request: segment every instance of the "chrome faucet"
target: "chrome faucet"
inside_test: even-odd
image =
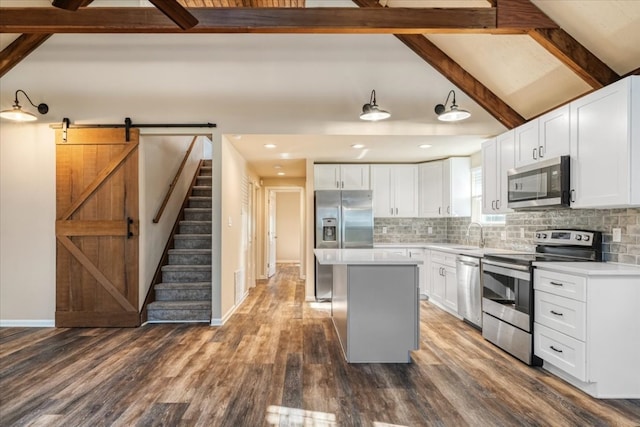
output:
[[[477,225],[480,229],[478,245],[479,248],[483,248],[485,244],[483,233],[483,228],[481,224],[476,222],[471,222],[468,227],[467,229],[466,236],[466,240],[467,244],[469,244],[470,230],[473,225]]]

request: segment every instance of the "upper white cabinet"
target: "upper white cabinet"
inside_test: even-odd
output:
[[[570,148],[570,110],[569,105],[556,109],[536,119],[515,128],[515,168],[538,162],[538,161],[569,154]]]
[[[539,137],[538,160],[544,160],[570,154],[570,106],[566,105],[562,107],[545,114],[538,118]]]
[[[471,216],[471,186],[470,157],[453,157],[443,161],[443,209],[448,217],[462,217]]]
[[[443,161],[434,161],[419,165],[419,213],[420,217],[438,217],[443,216],[442,206],[443,206]]]
[[[515,128],[515,167],[518,167],[533,163],[538,161],[539,137],[538,120],[533,120]]]
[[[484,214],[501,214],[513,211],[507,208],[507,195],[508,191],[507,172],[514,167],[515,161],[514,149],[515,145],[515,131],[511,130],[495,138],[484,142],[482,146],[483,200],[483,208],[482,210]]]
[[[640,205],[640,76],[630,76],[570,103],[571,117],[570,153],[571,157],[571,192],[573,208],[597,208],[635,206]]]
[[[314,185],[316,190],[330,190],[334,189],[355,190],[366,190],[370,189],[370,166],[367,164],[316,164],[314,167]]]
[[[421,217],[450,217],[471,216],[470,158],[466,157],[454,157],[444,160],[425,163],[419,165],[420,185],[419,205]]]
[[[374,217],[418,217],[418,165],[393,164],[395,165],[376,164],[371,166],[371,188],[373,192],[373,211]]]

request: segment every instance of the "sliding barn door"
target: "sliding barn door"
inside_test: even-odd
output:
[[[56,186],[57,210],[56,233],[57,254],[56,327],[139,327],[138,298],[138,150],[139,129],[130,129],[130,141],[125,141],[125,128],[98,128],[93,129],[67,129],[65,142],[63,130],[56,130]]]

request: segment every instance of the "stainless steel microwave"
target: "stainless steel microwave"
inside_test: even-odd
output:
[[[512,209],[528,209],[562,207],[569,207],[570,203],[570,156],[566,155],[508,171],[508,207]]]

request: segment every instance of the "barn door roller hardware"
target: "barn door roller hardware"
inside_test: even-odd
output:
[[[213,123],[200,123],[178,124],[173,123],[167,124],[133,124],[131,119],[128,117],[124,119],[124,124],[77,124],[71,125],[69,118],[64,118],[61,124],[53,124],[49,126],[54,129],[63,129],[63,142],[67,142],[67,129],[98,128],[125,128],[126,141],[130,141],[130,129],[133,128],[213,128],[218,126]]]

